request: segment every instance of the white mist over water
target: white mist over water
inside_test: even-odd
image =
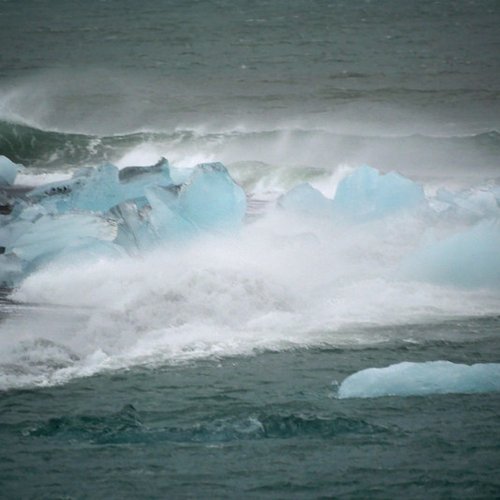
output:
[[[140,364],[173,363],[200,358],[250,354],[262,349],[286,349],[297,346],[310,347],[322,345],[347,346],[391,340],[394,333],[369,330],[372,326],[400,325],[462,317],[497,314],[500,302],[497,290],[440,285],[405,279],[398,271],[398,262],[419,246],[427,228],[422,218],[405,215],[356,226],[341,226],[320,218],[306,218],[270,209],[268,214],[244,227],[232,237],[202,236],[187,243],[164,247],[140,256],[75,263],[71,265],[51,265],[29,276],[13,296],[22,315],[13,314],[3,321],[0,363],[3,367],[2,387],[30,384],[51,384],[109,369],[124,368]]]

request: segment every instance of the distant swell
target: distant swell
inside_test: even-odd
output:
[[[355,164],[366,163],[383,166],[388,169],[400,169],[404,165],[416,170],[439,166],[477,168],[481,164],[489,169],[496,168],[500,151],[500,133],[495,130],[467,136],[438,137],[419,134],[399,136],[353,135],[321,129],[295,128],[284,127],[267,130],[237,129],[215,130],[209,133],[190,129],[176,129],[168,131],[142,131],[126,134],[105,136],[45,130],[18,123],[0,120],[0,153],[15,162],[30,167],[54,169],[59,168],[72,168],[109,162],[117,162],[133,149],[150,145],[161,156],[167,156],[171,161],[201,152],[226,163],[245,161],[263,161],[272,165],[288,164],[330,167],[345,163]]]

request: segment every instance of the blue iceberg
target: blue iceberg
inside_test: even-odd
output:
[[[476,286],[500,287],[500,219],[492,219],[482,221],[473,226],[434,243],[428,243],[401,262],[400,271],[403,276],[408,278],[469,287]]]
[[[362,221],[379,218],[405,210],[412,210],[426,202],[422,186],[395,172],[390,172],[386,174],[382,174],[376,169],[366,166],[358,168],[350,175],[345,178],[339,183],[333,202],[333,209],[336,214],[353,221]]]
[[[304,183],[297,186],[292,189],[284,195],[279,198],[278,205],[285,210],[309,216],[332,216],[332,201],[324,196],[324,195],[308,183]]]
[[[334,199],[328,199],[309,184],[303,184],[296,187],[281,197],[278,205],[286,210],[310,216],[328,216],[343,220],[349,223],[359,223],[381,218],[386,216],[414,210],[419,207],[426,206],[426,200],[422,186],[395,172],[383,174],[376,169],[368,166],[363,166],[358,168],[339,183]]]
[[[154,247],[167,241],[179,240],[201,232],[229,232],[237,230],[242,223],[246,210],[246,197],[243,189],[232,180],[224,166],[219,163],[201,164],[181,174],[177,172],[175,177],[184,179],[183,184],[174,184],[167,161],[163,160],[150,167],[128,167],[121,170],[110,164],[78,170],[71,179],[37,187],[25,196],[14,199],[12,209],[0,217],[0,283],[12,287],[30,272],[54,260],[69,259],[76,256],[117,256]]]
[[[128,200],[144,198],[146,189],[150,186],[172,186],[168,162],[163,159],[153,167],[128,167],[121,171],[113,165],[106,164],[93,168],[87,168],[78,170],[71,179],[43,185],[30,192],[28,197],[32,202],[37,203],[45,207],[51,212],[63,213],[69,211],[88,211],[104,213],[119,204]]]
[[[386,396],[416,396],[451,393],[475,393],[500,391],[500,364],[496,363],[476,364],[472,365],[458,364],[447,361],[431,361],[422,363],[410,362],[404,362],[381,368],[371,368],[360,371],[346,378],[342,383],[338,391],[338,398],[368,398]]]

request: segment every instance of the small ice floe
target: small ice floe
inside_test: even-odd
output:
[[[386,396],[419,396],[435,394],[458,393],[479,393],[500,391],[500,363],[481,363],[470,365],[442,361],[416,362],[404,362],[381,368],[369,368],[355,373],[346,378],[341,384],[338,390],[339,399],[350,398],[368,398]]]

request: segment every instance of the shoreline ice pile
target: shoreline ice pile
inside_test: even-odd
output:
[[[88,167],[77,170],[70,179],[40,185],[24,191],[15,182],[18,167],[5,157],[0,157],[0,286],[15,287],[27,276],[52,262],[70,263],[80,259],[113,258],[130,255],[137,255],[162,245],[175,245],[202,233],[232,234],[243,226],[247,207],[246,194],[221,163],[204,163],[188,169],[175,169],[164,159],[150,167],[126,167],[120,170],[115,165],[105,164],[94,168]],[[432,196],[425,193],[421,185],[396,172],[382,173],[373,167],[363,166],[357,168],[338,183],[335,196],[328,198],[308,183],[299,184],[278,199],[275,208],[291,216],[287,223],[298,217],[326,221],[332,227],[370,228],[367,232],[377,232],[377,224],[399,228],[394,222],[397,218],[412,217],[422,222],[426,229],[418,235],[417,242],[406,255],[398,256],[394,266],[395,274],[401,279],[420,280],[464,286],[500,288],[500,186],[492,184],[456,193],[440,188]]]

